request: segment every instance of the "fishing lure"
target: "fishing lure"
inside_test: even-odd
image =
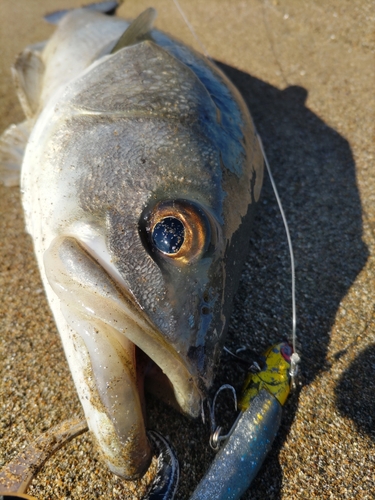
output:
[[[249,373],[246,379],[238,407],[241,411],[228,435],[225,436],[226,442],[216,456],[210,467],[189,500],[236,500],[246,491],[258,472],[265,458],[271,447],[280,425],[282,409],[290,390],[290,375],[292,348],[286,341],[270,347],[264,354],[264,366],[256,373]],[[217,435],[214,441],[214,446],[218,439]]]

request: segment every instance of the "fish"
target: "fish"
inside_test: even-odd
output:
[[[232,306],[248,246],[249,233],[261,192],[263,176],[263,159],[252,118],[238,90],[211,60],[152,26],[157,12],[151,7],[131,22],[87,9],[77,9],[64,13],[49,41],[27,47],[17,58],[12,71],[18,96],[26,117],[24,122],[9,126],[0,139],[0,178],[6,186],[20,183],[27,230],[32,238],[42,280],[89,428],[104,462],[115,475],[131,480],[141,477],[149,466],[153,454],[146,432],[145,392],[150,392],[193,419],[199,416],[214,379],[226,334]]]

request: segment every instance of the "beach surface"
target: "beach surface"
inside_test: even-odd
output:
[[[302,362],[300,384],[284,408],[281,429],[260,473],[243,499],[373,499],[375,495],[375,118],[375,13],[373,0],[312,0],[304,3],[299,0],[179,0],[206,51],[215,59],[243,94],[264,143],[290,226],[296,262],[297,331]],[[84,417],[43,290],[30,237],[25,231],[19,188],[0,188],[0,469],[40,434],[72,416]],[[250,239],[250,248],[236,300],[226,345],[233,351],[244,346],[250,363],[270,345],[291,335],[291,287],[290,264],[284,228],[269,180],[266,175],[261,201]],[[105,470],[87,432],[54,455],[33,481],[28,493],[40,499],[142,499],[151,474],[138,482],[124,482]],[[9,72],[16,55],[26,46],[47,39],[55,28],[44,21],[42,16],[54,10],[81,6],[79,0],[3,0],[1,4],[0,35],[0,132],[24,119]],[[149,427],[158,430],[173,444],[180,462],[181,478],[177,498],[187,500],[215,455],[208,445],[209,431],[207,423],[189,420],[151,398]],[[152,4],[158,11],[156,26],[202,51],[171,0],[127,0],[120,8],[117,15],[132,19]],[[240,388],[245,373],[231,357],[224,353],[215,388],[226,382]],[[234,414],[226,406],[217,416],[228,426]]]

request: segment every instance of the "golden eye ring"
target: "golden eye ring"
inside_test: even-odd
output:
[[[178,264],[190,264],[198,259],[207,249],[211,241],[211,236],[212,232],[210,219],[204,210],[195,203],[187,200],[168,200],[156,204],[149,217],[147,225],[147,231],[149,235],[149,241],[152,248],[164,257]]]

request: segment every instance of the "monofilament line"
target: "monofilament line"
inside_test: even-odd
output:
[[[290,256],[291,268],[292,292],[292,333],[293,355],[292,360],[291,377],[295,376],[296,365],[299,361],[299,357],[296,351],[296,312],[295,289],[295,265],[293,248],[288,224],[282,205],[274,179],[272,173],[267,157],[265,153],[261,138],[258,133],[257,136],[271,183],[278,205],[284,225],[287,238]]]
[[[179,0],[173,0],[174,3],[188,28],[199,45],[201,49],[205,56],[209,59],[211,59],[211,58],[205,47],[199,38],[194,29],[192,25],[191,25],[178,1]]]

